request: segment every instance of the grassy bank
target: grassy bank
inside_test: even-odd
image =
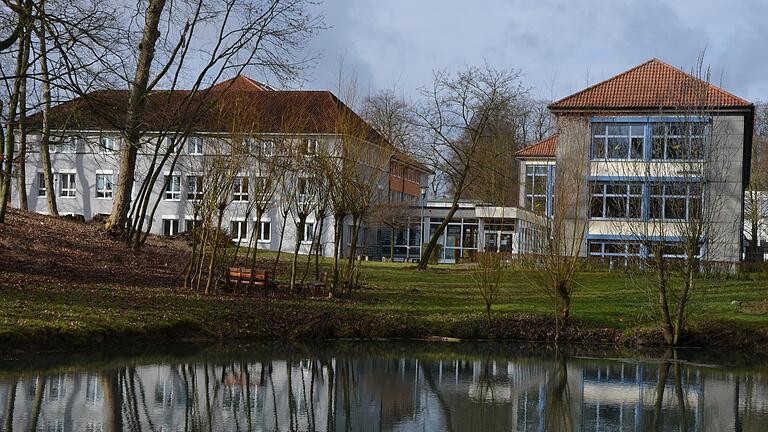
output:
[[[484,319],[481,300],[473,285],[469,269],[441,265],[422,272],[402,264],[362,263],[367,286],[345,300],[246,297],[221,294],[205,296],[178,288],[177,278],[183,267],[183,245],[158,239],[139,253],[127,251],[120,244],[100,236],[96,226],[38,216],[14,213],[0,235],[0,346],[5,348],[62,349],[118,344],[189,339],[201,339],[231,342],[265,339],[376,338],[416,338],[439,336],[467,339],[492,338],[527,340],[552,340],[551,308],[546,297],[535,289],[525,274],[510,275],[504,283],[494,310],[494,324],[490,329]],[[572,310],[573,322],[564,335],[566,341],[628,344],[657,344],[660,338],[648,316],[647,298],[622,272],[597,272],[580,275]],[[698,346],[734,346],[746,349],[768,349],[768,315],[763,304],[768,295],[768,286],[762,276],[703,279],[687,344]],[[266,266],[275,255],[262,253],[260,258]],[[733,300],[742,301],[742,306],[730,305]]]

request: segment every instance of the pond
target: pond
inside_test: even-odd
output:
[[[0,360],[0,430],[9,431],[304,431],[698,431],[768,431],[768,365],[762,360],[703,352],[620,353],[607,349],[516,344],[412,343],[378,342],[330,342],[319,345],[266,344],[246,347],[188,346],[134,353],[126,352],[83,353],[62,355],[1,355]]]

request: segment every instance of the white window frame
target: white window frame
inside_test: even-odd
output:
[[[163,193],[163,199],[166,201],[181,201],[181,175],[175,174],[165,174],[165,187]]]
[[[187,151],[189,155],[193,156],[204,155],[203,145],[203,141],[202,137],[196,136],[189,136],[187,139]]]
[[[162,235],[168,237],[178,235],[180,231],[180,225],[178,216],[171,215],[169,216],[162,216]],[[175,222],[175,232],[170,232],[166,234],[166,224],[167,222],[172,229],[174,226],[173,222]],[[174,231],[173,229],[168,231]]]
[[[117,151],[117,138],[110,136],[100,136],[99,146],[100,150],[104,153],[113,153]]]
[[[239,176],[234,179],[233,186],[233,202],[246,202],[249,200],[248,177],[246,176]]]
[[[75,198],[77,195],[77,181],[75,172],[61,172],[57,174],[59,181],[59,198]],[[73,180],[70,182],[65,182],[65,178]]]
[[[260,224],[259,227],[259,234],[258,241],[262,243],[271,243],[271,220],[263,220],[261,221],[255,221],[254,227],[256,223]],[[265,225],[269,225],[269,228],[266,228]]]
[[[186,196],[187,200],[197,201],[203,199],[203,194],[202,185],[203,181],[202,176],[198,175],[188,175],[186,185],[187,189]],[[192,186],[194,184],[194,189]]]
[[[69,136],[62,139],[58,146],[60,153],[66,153],[70,154],[77,153],[80,141],[79,137],[73,136]]]
[[[308,244],[314,242],[314,236],[315,220],[306,220],[302,228],[302,232],[301,243],[305,243]]]
[[[40,197],[47,197],[47,190],[45,182],[45,173],[41,172],[37,172],[37,189],[38,187],[37,196]]]
[[[191,230],[196,227],[189,225],[198,225],[202,223],[202,221],[198,218],[193,217],[195,216],[186,216],[184,219],[184,232],[192,231]]]
[[[96,188],[95,195],[96,199],[112,199],[114,191],[114,174],[110,172],[96,172]],[[105,181],[103,189],[99,187],[99,177],[103,177]],[[108,185],[110,187],[105,187]]]
[[[316,138],[304,138],[302,141],[302,149],[305,155],[313,155],[317,153],[319,146],[319,140]]]
[[[230,232],[233,242],[242,242],[248,240],[248,224],[246,220],[242,219],[235,218],[230,220]]]

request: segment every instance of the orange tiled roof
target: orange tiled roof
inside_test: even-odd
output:
[[[751,103],[668,64],[657,59],[652,59],[613,77],[550,104],[549,108],[553,110],[574,110],[593,109],[597,110],[616,109],[670,108],[684,106],[704,106],[716,108],[736,108],[751,107]]]
[[[536,143],[519,150],[514,154],[518,157],[550,157],[554,158],[557,144],[557,135],[553,135],[545,139]]]

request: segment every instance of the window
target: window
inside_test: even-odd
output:
[[[258,223],[260,223],[259,235],[258,240],[261,241],[270,241],[271,237],[271,222],[265,222],[263,221]]]
[[[113,198],[113,174],[96,174],[96,198]]]
[[[670,123],[666,124],[657,124],[652,127],[652,139],[651,158],[658,160],[693,160],[700,159],[703,155],[703,151],[706,127],[704,123]]]
[[[192,218],[193,217],[188,217],[186,218],[185,219],[185,231],[192,231],[199,227],[201,223],[200,220]]]
[[[526,165],[526,172],[525,195],[527,209],[540,213],[547,213],[547,208],[548,171],[548,166],[544,165]]]
[[[300,232],[300,241],[305,242],[309,242],[313,241],[314,237],[314,222],[305,222],[303,228]]]
[[[635,183],[610,183],[598,182],[592,185],[592,194],[590,216],[593,218],[628,218],[633,219],[640,218],[642,214],[642,185]]]
[[[299,178],[297,181],[297,191],[299,195],[299,201],[303,201],[302,202],[308,198],[309,190],[309,182],[307,178]]]
[[[230,233],[233,241],[242,241],[247,239],[247,222],[242,220],[240,221],[231,221],[231,229]]]
[[[248,190],[248,177],[238,177],[234,179],[233,188],[233,201],[248,201],[249,197]]]
[[[634,123],[596,123],[592,125],[592,159],[643,159],[645,125]]]
[[[76,153],[78,148],[79,140],[77,137],[67,137],[63,139],[60,145],[60,152],[65,153]]]
[[[261,156],[272,156],[274,153],[275,145],[274,141],[268,140],[262,140],[259,144],[259,149]]]
[[[602,240],[596,241],[591,239],[588,243],[589,251],[589,255],[593,257],[621,257],[640,256],[641,249],[639,242],[616,240]]]
[[[179,232],[179,219],[163,219],[163,236],[176,236]]]
[[[166,175],[165,178],[166,186],[164,195],[164,199],[174,201],[181,199],[181,179],[180,175]]]
[[[60,197],[76,197],[76,181],[74,173],[59,173],[60,193]]]
[[[100,146],[103,151],[108,152],[114,152],[116,149],[116,139],[113,137],[109,137],[103,136],[100,140]]]
[[[189,155],[203,155],[203,142],[201,137],[192,136],[187,138],[187,146]]]
[[[202,178],[201,176],[187,176],[187,196],[186,194],[188,200],[198,200],[202,199],[203,195]]]
[[[311,139],[303,139],[302,151],[306,154],[310,155],[315,154],[317,153],[318,145],[318,141],[319,140],[310,138]]]
[[[699,184],[669,183],[671,184],[655,184],[650,186],[650,203],[649,216],[651,219],[674,220],[681,220],[694,219],[700,217],[701,205],[701,196]]]
[[[47,196],[47,190],[45,181],[45,177],[44,173],[38,173],[37,176],[37,183],[38,189],[37,196],[39,197],[43,197]]]

